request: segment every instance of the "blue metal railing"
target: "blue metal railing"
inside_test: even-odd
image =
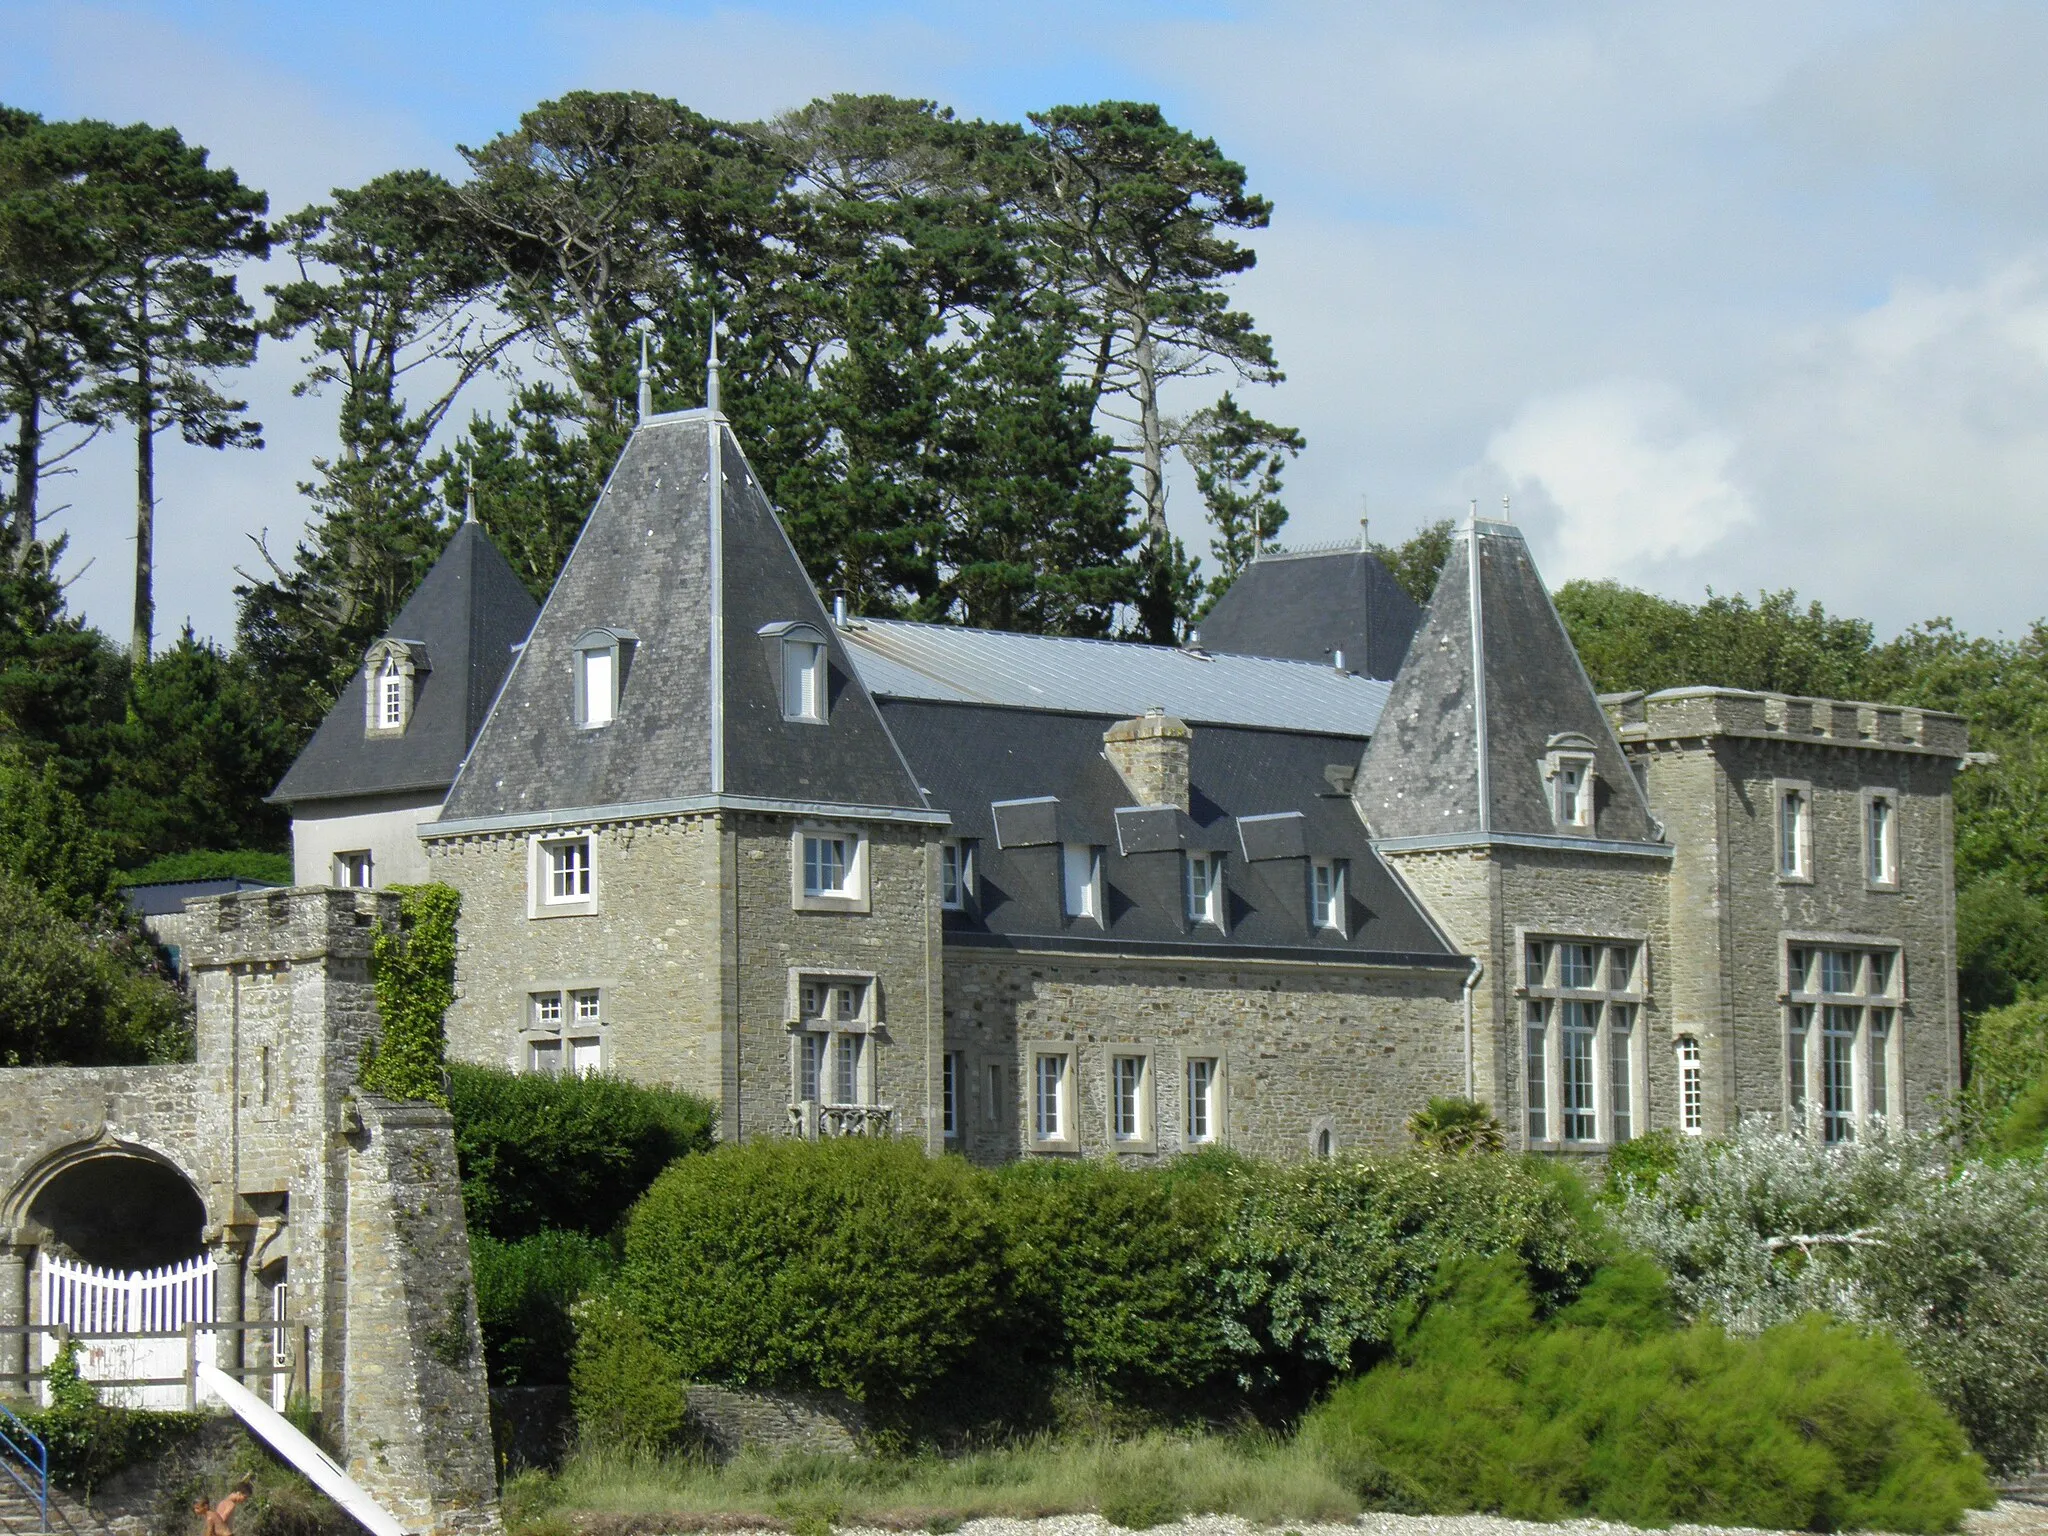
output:
[[[45,1443],[12,1411],[0,1404],[0,1466],[38,1507],[42,1531],[49,1531],[49,1495],[48,1452]]]

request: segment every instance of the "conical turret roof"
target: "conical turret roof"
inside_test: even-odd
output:
[[[1365,753],[1352,792],[1376,839],[1384,844],[1466,843],[1500,838],[1617,844],[1662,842],[1656,825],[1518,529],[1511,524],[1472,519],[1460,532]],[[1597,789],[1590,826],[1559,825],[1545,769],[1558,753],[1591,759]]]

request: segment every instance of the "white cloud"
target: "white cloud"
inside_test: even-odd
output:
[[[1698,556],[1757,519],[1750,497],[1729,475],[1737,444],[1731,435],[1707,423],[1670,385],[1616,380],[1529,401],[1487,445],[1485,469],[1541,510],[1534,531],[1551,583],[1579,577],[1639,580],[1659,568]]]

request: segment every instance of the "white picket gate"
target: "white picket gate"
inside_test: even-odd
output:
[[[102,1388],[102,1400],[136,1408],[175,1409],[187,1406],[187,1350],[182,1333],[187,1323],[208,1323],[215,1319],[215,1260],[209,1253],[153,1270],[132,1272],[104,1269],[45,1254],[39,1261],[40,1321],[48,1331],[61,1326],[80,1336],[80,1373],[94,1381],[153,1379],[166,1384]],[[54,1330],[40,1333],[38,1366],[47,1367],[59,1347]],[[211,1359],[213,1334],[202,1332],[199,1347]],[[92,1336],[121,1334],[166,1336],[114,1338]]]

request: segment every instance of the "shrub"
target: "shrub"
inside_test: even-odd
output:
[[[1418,1146],[1427,1151],[1446,1154],[1473,1152],[1495,1153],[1505,1150],[1505,1131],[1486,1105],[1470,1099],[1451,1097],[1432,1097],[1423,1109],[1411,1116],[1407,1123],[1408,1133]]]
[[[576,1310],[576,1339],[570,1378],[572,1403],[580,1439],[592,1449],[663,1450],[678,1439],[686,1422],[686,1404],[674,1361],[654,1342],[638,1314],[601,1295],[582,1302]]]
[[[2011,1004],[2048,981],[2048,917],[2038,899],[2007,871],[1982,876],[1958,889],[1955,905],[1958,982],[1962,1010],[1968,1017]]]
[[[567,1383],[575,1339],[572,1308],[610,1273],[615,1258],[608,1244],[579,1232],[545,1231],[508,1243],[480,1234],[470,1240],[479,1319],[489,1378],[495,1387]]]
[[[1980,1463],[1892,1342],[1811,1316],[1741,1341],[1708,1324],[1672,1331],[1656,1276],[1637,1261],[1603,1269],[1578,1301],[1539,1323],[1539,1305],[1519,1264],[1504,1258],[1451,1263],[1404,1325],[1392,1359],[1339,1388],[1304,1422],[1303,1439],[1361,1493],[1393,1486],[1437,1513],[1483,1510],[1537,1521],[1585,1514],[1641,1526],[1687,1521],[1779,1529],[1953,1530],[1965,1509],[1992,1502]]]
[[[148,942],[129,928],[74,921],[11,876],[0,872],[0,995],[8,1000],[0,1015],[0,1066],[99,1065],[175,1060],[189,1054],[190,1031],[185,1002],[166,976],[158,974]]]
[[[49,1407],[21,1415],[28,1427],[42,1439],[48,1451],[50,1479],[61,1486],[88,1494],[109,1478],[135,1464],[154,1459],[198,1431],[207,1421],[203,1414],[136,1411],[102,1404],[93,1386],[81,1376],[77,1363],[78,1341],[68,1338],[47,1368]]]
[[[1993,1468],[2001,1472],[2026,1467],[2048,1443],[2048,1171],[2038,1156],[1950,1171],[1947,1144],[1930,1135],[1826,1147],[1778,1132],[1752,1129],[1730,1143],[1685,1142],[1675,1169],[1654,1188],[1634,1187],[1619,1214],[1624,1233],[1669,1268],[1682,1311],[1749,1335],[1813,1310],[1890,1331]]]
[[[294,875],[291,853],[246,849],[218,851],[195,851],[160,855],[140,867],[117,874],[113,883],[122,888],[148,884],[225,879],[239,879],[289,887]]]
[[[633,1203],[674,1159],[709,1148],[715,1112],[706,1101],[674,1090],[633,1084],[613,1077],[527,1074],[456,1064],[447,1070],[465,1207],[471,1232],[511,1242],[549,1230],[605,1235],[613,1231]]]
[[[848,1138],[819,1145],[778,1139],[726,1147],[675,1163],[658,1179],[626,1221],[622,1264],[615,1293],[688,1379],[841,1391],[857,1400],[909,1402],[967,1359],[1001,1307],[1001,1270],[984,1181],[959,1159],[928,1157],[912,1143]]]
[[[1606,1184],[1602,1195],[1609,1200],[1624,1200],[1632,1187],[1654,1188],[1662,1178],[1677,1168],[1681,1137],[1670,1129],[1657,1129],[1614,1146],[1608,1155]]]
[[[1248,1168],[1237,1175],[1239,1198],[1220,1253],[1217,1283],[1225,1305],[1225,1337],[1248,1368],[1272,1373],[1295,1361],[1322,1376],[1355,1368],[1389,1342],[1402,1305],[1426,1287],[1444,1259],[1468,1255],[1512,1254],[1542,1294],[1570,1294],[1602,1255],[1597,1223],[1583,1190],[1570,1172],[1521,1157],[1450,1157],[1417,1153]]]
[[[994,1208],[1015,1307],[1016,1353],[1076,1373],[1118,1399],[1201,1386],[1231,1362],[1209,1273],[1228,1217],[1229,1186],[1218,1177],[1168,1177],[1092,1159],[1081,1163],[1030,1162],[1009,1166],[993,1178]]]
[[[399,926],[395,932],[380,925],[372,940],[372,977],[381,1023],[380,1033],[362,1067],[359,1078],[363,1089],[398,1099],[449,1105],[445,1084],[445,1014],[453,999],[459,894],[452,886],[437,884],[393,887],[400,897]]]
[[[2034,1084],[2048,1079],[2048,998],[2028,998],[1982,1015],[1970,1023],[1970,1105],[1983,1122],[1997,1123]]]

